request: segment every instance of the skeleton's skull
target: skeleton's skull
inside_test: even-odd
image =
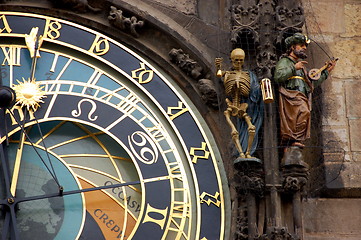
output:
[[[231,59],[233,67],[236,70],[240,70],[242,67],[244,63],[245,56],[245,52],[240,48],[235,48],[231,53]]]

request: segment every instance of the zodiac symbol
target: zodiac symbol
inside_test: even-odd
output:
[[[77,110],[74,110],[71,112],[72,116],[77,117],[78,117],[82,114],[81,107],[81,106],[83,102],[87,102],[91,103],[92,107],[88,114],[88,119],[92,121],[93,121],[97,120],[98,116],[96,116],[92,117],[93,113],[95,112],[97,107],[95,102],[89,99],[82,99],[78,104]]]
[[[150,137],[143,132],[137,131],[132,134],[132,135],[128,137],[128,141],[130,145],[131,149],[133,153],[137,158],[139,160],[145,164],[152,164],[157,162],[158,156],[158,151],[155,144]],[[141,149],[137,151],[134,147],[134,145],[138,147],[142,147]],[[147,142],[151,146],[149,147],[146,146]]]

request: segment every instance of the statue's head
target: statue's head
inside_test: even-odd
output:
[[[245,52],[240,48],[235,48],[231,53],[231,59],[233,67],[236,70],[240,70],[242,67],[244,63],[245,56]]]
[[[306,46],[310,43],[310,39],[305,35],[304,35],[301,33],[296,33],[291,36],[286,38],[285,40],[286,48],[288,49],[295,45],[306,45]]]
[[[286,48],[287,48],[286,54],[295,57],[305,59],[307,58],[306,50],[308,45],[310,42],[310,41],[307,36],[300,33],[295,33],[295,34],[285,39]]]

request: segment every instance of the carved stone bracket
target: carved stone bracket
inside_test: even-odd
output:
[[[139,35],[137,31],[137,28],[139,28],[143,27],[144,23],[144,21],[136,19],[138,18],[134,16],[133,16],[129,18],[128,17],[124,17],[123,12],[123,11],[111,5],[111,9],[109,13],[108,19],[111,24],[115,27],[123,31],[130,31],[131,35],[135,37],[139,37]]]
[[[234,166],[237,171],[235,178],[236,185],[235,187],[238,193],[239,199],[239,205],[238,208],[246,207],[246,214],[240,214],[237,224],[236,238],[237,240],[250,239],[254,239],[259,231],[262,231],[264,219],[264,206],[261,202],[265,191],[264,176],[262,165],[260,160],[242,160],[236,159]],[[243,201],[243,207],[241,204]]]
[[[309,169],[308,164],[304,162],[302,151],[299,147],[289,147],[286,151],[282,160],[283,189],[286,192],[294,193],[298,191],[303,191],[304,186],[306,185],[309,173]]]
[[[170,58],[171,62],[172,62],[178,66],[183,72],[195,80],[197,80],[202,76],[203,68],[194,60],[190,58],[188,54],[184,53],[185,52],[181,49],[177,49],[173,48],[169,53]]]
[[[209,106],[215,109],[219,106],[218,100],[218,96],[215,84],[212,80],[204,78],[204,70],[200,65],[181,49],[177,49],[173,48],[169,53],[170,61],[178,67],[188,76],[197,81],[197,87],[200,92],[202,100]]]
[[[198,88],[201,94],[201,97],[202,99],[206,104],[214,109],[218,109],[219,104],[218,101],[218,96],[217,92],[216,87],[213,81],[209,79],[200,79],[198,82]]]
[[[265,186],[264,181],[261,177],[256,176],[252,176],[252,177],[246,175],[242,175],[241,177],[240,175],[238,189],[239,192],[248,193],[254,194],[254,195],[259,197],[263,197],[264,191]]]
[[[307,178],[305,177],[296,177],[288,176],[284,178],[283,184],[283,188],[285,192],[294,193],[299,191],[303,191],[303,189],[307,182]]]
[[[263,197],[265,189],[264,178],[263,180],[264,175],[262,166],[261,162],[257,161],[239,161],[235,160],[234,166],[237,171],[236,178],[235,177],[236,183],[236,187],[237,191],[241,194],[251,193],[259,197]]]

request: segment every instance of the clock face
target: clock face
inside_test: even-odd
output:
[[[16,90],[17,104],[10,109],[4,110],[1,120],[2,164],[3,177],[0,187],[1,204],[0,225],[3,236],[13,239],[123,239],[223,239],[225,228],[225,203],[221,179],[216,159],[219,155],[212,139],[197,112],[169,77],[164,74],[152,63],[113,39],[85,27],[59,19],[26,13],[0,12],[0,55],[2,83]],[[38,28],[43,41],[39,50],[40,58],[32,57],[24,35],[29,34],[34,27]]]

